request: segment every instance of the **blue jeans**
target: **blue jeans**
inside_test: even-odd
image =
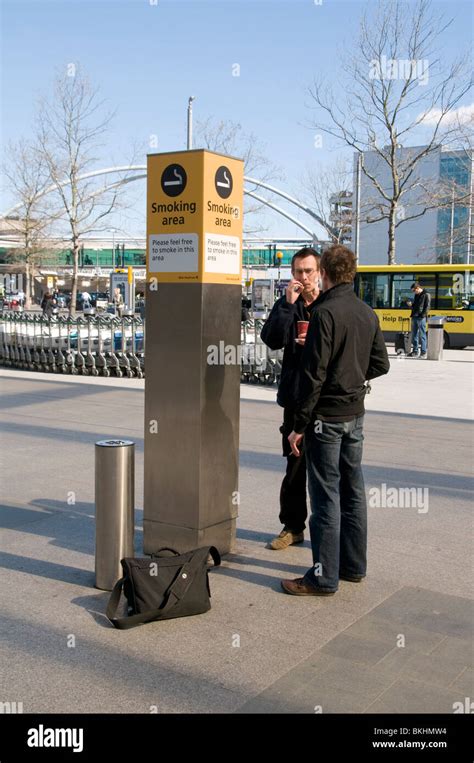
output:
[[[308,486],[311,504],[311,516],[309,522],[313,561],[313,566],[305,575],[305,582],[326,591],[337,591],[340,574],[362,576],[366,575],[367,537],[367,506],[361,462],[363,446],[363,414],[353,421],[340,423],[316,422],[317,430],[310,424],[305,433]]]
[[[412,347],[414,352],[418,352],[419,337],[421,340],[421,353],[425,354],[427,350],[427,322],[426,318],[418,317],[412,317]]]

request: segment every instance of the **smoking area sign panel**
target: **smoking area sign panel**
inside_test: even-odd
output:
[[[240,281],[240,268],[241,254],[240,239],[236,236],[224,236],[207,233],[205,237],[205,245],[204,262],[206,274],[211,273],[226,273],[238,276]]]
[[[178,267],[182,276],[188,274],[192,277],[197,278],[199,268],[198,251],[198,235],[194,233],[188,234],[176,234],[157,234],[149,236],[149,271],[155,273],[175,273]]]
[[[186,282],[241,284],[243,185],[243,161],[204,150],[148,155],[147,210],[147,277],[155,276],[159,281],[171,283]]]

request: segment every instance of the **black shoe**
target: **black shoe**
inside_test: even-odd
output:
[[[339,575],[339,579],[345,581],[357,583],[361,582],[366,576],[364,575],[352,575],[341,573]]]

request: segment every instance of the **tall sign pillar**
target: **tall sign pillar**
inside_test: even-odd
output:
[[[181,552],[205,545],[215,545],[223,554],[230,550],[234,537],[239,502],[238,485],[241,283],[243,191],[243,164],[241,160],[203,150],[148,155],[147,186],[147,264],[144,495],[144,553],[149,554],[164,546],[171,546]]]

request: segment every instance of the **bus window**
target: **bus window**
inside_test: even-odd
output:
[[[359,273],[358,278],[358,284],[356,287],[358,296],[367,304],[373,308],[387,308],[389,305],[389,274]]]
[[[429,273],[427,274],[418,274],[414,281],[416,280],[419,281],[423,289],[429,293],[431,298],[430,309],[436,309],[436,273]]]
[[[373,303],[374,299],[374,287],[375,275],[370,273],[359,273],[356,280],[356,292],[360,299],[370,306],[375,307]]]
[[[474,301],[470,286],[470,273],[466,275],[461,272],[459,273],[440,273],[438,277],[438,296],[437,309],[442,310],[474,310]]]
[[[382,274],[378,273],[375,277],[375,303],[373,306],[376,308],[388,308],[390,305],[389,282],[389,274]]]
[[[421,286],[431,295],[431,308],[435,309],[436,285],[436,275],[433,273],[418,274],[408,273],[394,273],[392,283],[392,296],[391,307],[401,309],[411,309],[414,295],[411,289],[412,284],[416,281],[420,282]]]

